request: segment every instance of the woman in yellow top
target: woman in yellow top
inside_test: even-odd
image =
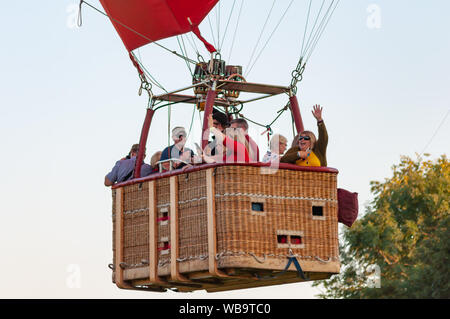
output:
[[[322,116],[322,107],[319,105],[314,105],[312,113],[315,118],[316,118],[318,127],[319,138],[317,139],[313,132],[309,131],[304,131],[295,137],[291,147],[281,159],[279,162],[296,164],[300,166],[327,166],[326,154],[326,150],[328,142],[328,135]]]

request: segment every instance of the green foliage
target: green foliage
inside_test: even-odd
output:
[[[367,209],[363,217],[357,220],[351,228],[344,228],[343,241],[340,248],[342,272],[326,281],[318,281],[314,285],[323,287],[326,291],[318,297],[327,298],[450,298],[450,221],[449,217],[450,187],[450,167],[448,158],[444,155],[434,161],[424,161],[420,158],[415,161],[408,157],[401,157],[400,164],[393,166],[393,176],[383,182],[371,182],[371,191],[374,195],[374,199]],[[379,288],[369,287],[368,278],[374,278],[369,272],[369,265],[377,265],[380,277]]]

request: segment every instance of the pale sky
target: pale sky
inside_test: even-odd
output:
[[[139,80],[123,44],[108,19],[87,7],[83,6],[83,24],[80,29],[74,25],[78,0],[2,1],[0,5],[0,29],[3,37],[0,55],[0,123],[3,176],[0,188],[2,196],[0,231],[1,252],[0,273],[0,298],[314,298],[319,291],[308,283],[303,283],[219,293],[194,292],[190,294],[133,292],[120,290],[111,283],[111,272],[107,266],[112,260],[111,191],[103,186],[103,179],[117,160],[127,153],[131,145],[138,142],[147,100],[137,95]],[[329,135],[328,166],[339,169],[338,186],[359,193],[360,215],[371,198],[369,181],[383,180],[391,175],[391,168],[403,155],[414,156],[424,151],[434,158],[449,152],[450,120],[450,38],[449,1],[445,0],[342,0],[310,60],[297,90],[305,127],[316,132],[315,121],[310,112],[314,104],[322,104]],[[288,85],[299,57],[308,0],[295,1],[247,77],[248,82]],[[246,0],[231,57],[227,62],[244,66],[244,72],[271,5],[271,0]],[[148,70],[169,91],[190,85],[191,76],[184,62],[154,45],[148,45],[137,52]],[[285,95],[247,105],[243,112],[249,118],[268,125],[287,101]],[[147,146],[147,155],[167,146],[168,109],[157,111],[153,121]],[[172,107],[170,125],[190,127],[193,106],[180,104]],[[289,1],[277,1],[259,47],[263,46]],[[289,114],[285,113],[273,127],[275,133],[281,133],[293,141]],[[250,132],[264,153],[268,145],[260,127],[252,126]],[[199,141],[200,118],[196,112],[188,145]],[[229,59],[233,18],[223,44],[222,58]],[[231,0],[222,0],[221,33],[225,29]],[[200,27],[204,36],[212,42],[208,19]],[[173,50],[180,51],[174,38],[160,42]],[[212,10],[211,21],[215,27],[217,11]],[[89,0],[91,4],[101,8],[98,0]]]

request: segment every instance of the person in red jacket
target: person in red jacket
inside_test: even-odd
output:
[[[257,144],[248,134],[248,124],[246,120],[242,118],[238,118],[233,120],[230,122],[230,127],[233,128],[239,128],[243,130],[248,146],[248,151],[252,162],[259,162],[259,148]]]
[[[245,134],[243,130],[239,128],[226,128],[224,132],[223,132],[215,127],[214,128],[212,116],[208,120],[210,132],[215,135],[218,144],[224,145],[223,149],[222,154],[216,154],[213,156],[209,156],[203,153],[202,156],[203,160],[207,163],[222,163],[220,162],[231,163],[243,162],[247,163],[250,162],[250,158],[249,153],[246,147],[246,141]]]

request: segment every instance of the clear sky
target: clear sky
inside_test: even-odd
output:
[[[137,95],[139,80],[122,43],[111,24],[105,17],[84,6],[82,28],[75,27],[77,0],[47,1],[1,1],[0,6],[0,26],[2,42],[0,53],[0,146],[3,171],[0,187],[1,197],[0,248],[0,298],[313,298],[320,291],[305,283],[221,293],[164,294],[121,291],[111,283],[111,272],[107,266],[112,260],[111,237],[111,192],[103,186],[103,177],[139,138],[147,100]],[[398,162],[401,155],[413,156],[424,151],[434,158],[449,152],[450,120],[450,38],[449,1],[445,0],[342,0],[310,60],[300,84],[298,97],[305,127],[317,132],[310,110],[314,104],[322,104],[329,134],[328,165],[339,169],[338,186],[359,193],[360,214],[371,197],[369,182],[389,177],[392,165]],[[292,6],[246,79],[251,82],[288,85],[299,56],[306,15],[306,0],[295,0]],[[231,57],[227,62],[244,66],[244,72],[271,5],[271,0],[246,0]],[[169,91],[189,85],[190,74],[184,62],[154,45],[149,45],[136,52],[152,75]],[[286,96],[248,104],[243,114],[259,122],[268,124],[286,103]],[[147,155],[167,146],[168,110],[156,113],[150,132]],[[189,105],[177,105],[171,108],[170,126],[182,125],[189,129],[193,108]],[[264,44],[289,1],[277,1],[259,47]],[[286,112],[272,128],[292,140],[290,119]],[[249,133],[258,141],[262,154],[267,146],[262,127],[252,126]],[[200,119],[195,113],[188,146],[199,140]],[[231,1],[222,0],[221,33],[225,28]],[[224,59],[229,59],[232,35],[231,28],[225,37],[222,54]],[[204,36],[211,40],[210,28],[206,19],[201,27]],[[180,51],[175,40],[160,41],[173,50]],[[215,25],[217,11],[212,10],[211,21]],[[98,0],[89,0],[92,4],[100,8]]]

